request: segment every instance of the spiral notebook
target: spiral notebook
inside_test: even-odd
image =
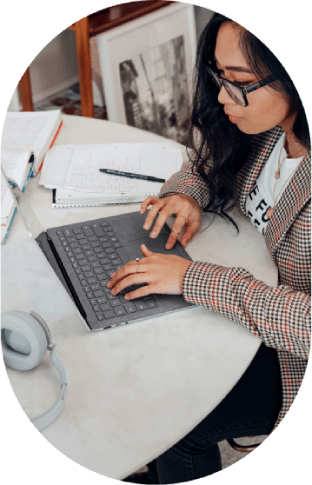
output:
[[[64,208],[87,207],[97,207],[112,204],[128,204],[139,203],[149,196],[157,196],[159,192],[142,194],[137,195],[133,194],[113,194],[95,193],[72,190],[68,190],[60,188],[52,190],[52,208]]]
[[[157,196],[161,188],[162,183],[123,177],[103,173],[99,171],[101,167],[126,172],[152,176],[168,180],[174,172],[179,171],[183,162],[181,150],[167,143],[114,143],[115,144],[79,145],[61,145],[51,148],[46,157],[39,183],[47,188],[53,189],[52,202],[52,207],[75,207],[96,206],[109,204],[130,203],[142,202],[148,195]]]

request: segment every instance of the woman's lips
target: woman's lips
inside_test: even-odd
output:
[[[241,117],[237,117],[227,113],[225,113],[228,117],[231,122],[233,123],[237,123],[241,121],[242,119]]]

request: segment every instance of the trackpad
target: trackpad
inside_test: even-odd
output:
[[[135,240],[129,241],[127,244],[126,251],[130,258],[132,260],[136,258],[140,258],[143,256],[140,247],[143,243],[150,251],[158,253],[167,254],[167,255],[171,254],[179,256],[182,256],[181,253],[175,245],[172,249],[168,250],[164,247],[168,239],[168,234],[162,235],[161,234],[155,239],[148,237],[142,238]]]

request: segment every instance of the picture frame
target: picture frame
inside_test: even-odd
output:
[[[110,121],[126,124],[150,131],[182,143],[186,139],[188,131],[192,96],[192,80],[196,51],[196,31],[194,5],[179,3],[174,3],[170,5],[113,29],[97,35],[99,58],[108,119]]]

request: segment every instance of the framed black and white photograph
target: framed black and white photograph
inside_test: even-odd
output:
[[[97,36],[99,55],[108,119],[112,121],[130,125],[139,128],[150,131],[182,143],[187,138],[191,101],[192,79],[192,72],[195,60],[196,42],[196,33],[194,11],[194,5],[175,3]]]

